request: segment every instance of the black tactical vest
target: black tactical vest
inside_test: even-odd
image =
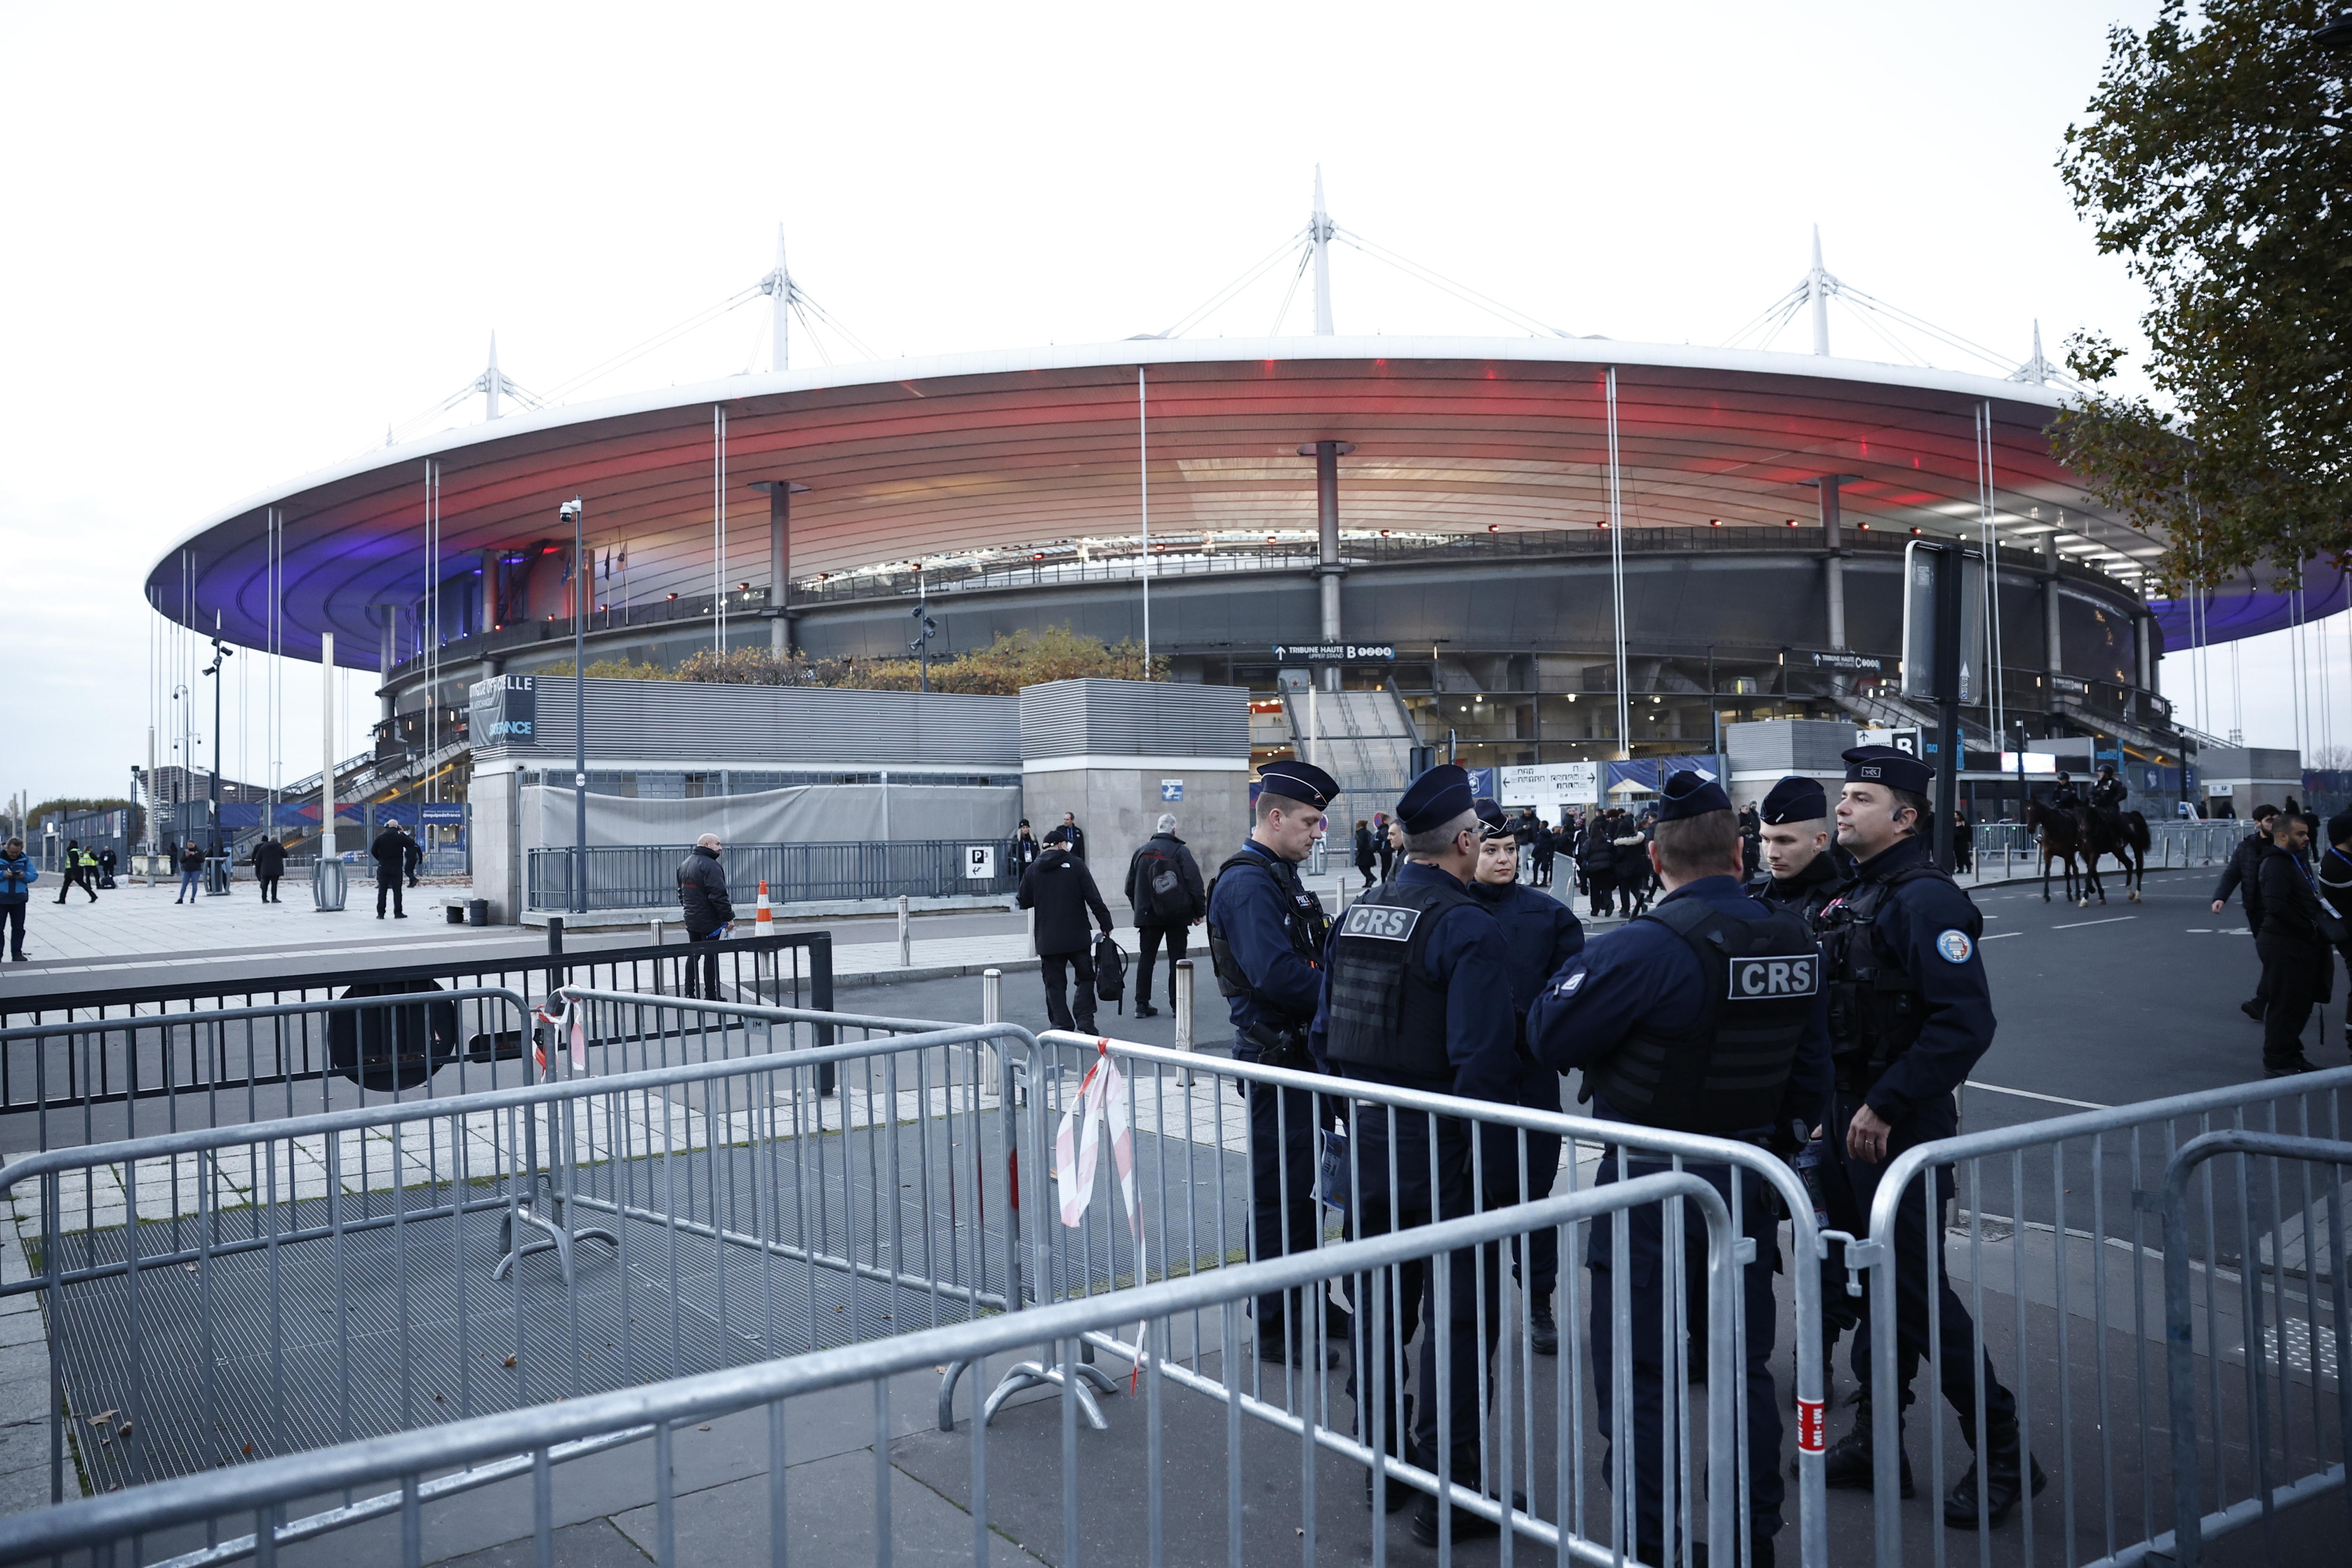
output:
[[[1451,1079],[1454,1070],[1447,1048],[1445,990],[1423,979],[1427,944],[1439,921],[1454,908],[1481,905],[1459,885],[1390,882],[1351,906],[1341,918],[1332,942],[1329,1016],[1325,1049],[1329,1060],[1428,1079]]]
[[[1304,888],[1292,863],[1245,848],[1226,858],[1212,878],[1204,895],[1204,912],[1213,909],[1214,893],[1221,879],[1237,868],[1255,867],[1266,872],[1287,904],[1285,929],[1292,949],[1310,963],[1320,963],[1331,924],[1317,895]],[[1222,997],[1258,997],[1232,951],[1226,935],[1212,913],[1205,921],[1212,966]],[[1297,1020],[1302,1028],[1308,1019]]]
[[[1926,1020],[1925,998],[1916,980],[1885,954],[1874,936],[1875,919],[1894,889],[1910,881],[1926,879],[1951,879],[1946,872],[1931,865],[1909,866],[1885,880],[1863,880],[1825,910],[1817,922],[1831,994],[1830,1031],[1841,1092],[1864,1093],[1921,1036]]]
[[[1707,1004],[1691,1027],[1675,1033],[1643,1026],[1587,1073],[1588,1084],[1626,1120],[1671,1130],[1719,1135],[1768,1126],[1778,1118],[1789,1078],[1822,983],[1821,956],[1807,922],[1785,909],[1757,919],[1726,910],[1696,898],[1675,899],[1640,917],[1672,930],[1699,960],[1706,979]]]

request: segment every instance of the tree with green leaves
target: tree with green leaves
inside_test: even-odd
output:
[[[2341,560],[2352,547],[2352,103],[2346,79],[2352,58],[2313,39],[2335,8],[2321,0],[2165,0],[2158,19],[2142,34],[2117,26],[2087,121],[2068,128],[2058,166],[2079,213],[2095,223],[2100,250],[2120,255],[2154,298],[2141,323],[2150,346],[2145,370],[2155,398],[2111,390],[2126,352],[2096,331],[2069,339],[2068,365],[2092,390],[2063,409],[2052,432],[2059,456],[2083,476],[2095,498],[2170,537],[2158,576],[2172,591],[2210,584],[2263,561],[2292,572],[2310,559]]]

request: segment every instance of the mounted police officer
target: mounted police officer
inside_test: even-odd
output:
[[[1812,1123],[1828,1102],[1829,1065],[1826,1005],[1811,930],[1797,913],[1759,904],[1741,889],[1742,844],[1729,799],[1718,784],[1684,772],[1666,780],[1649,857],[1668,892],[1654,910],[1591,943],[1553,980],[1531,1008],[1527,1026],[1534,1053],[1558,1072],[1579,1068],[1599,1118],[1760,1142],[1784,1137],[1792,1117]],[[1593,1275],[1589,1330],[1601,1432],[1628,1444],[1639,1556],[1651,1563],[1672,1562],[1662,1511],[1664,1399],[1685,1382],[1667,1366],[1663,1325],[1668,1257],[1660,1205],[1629,1211],[1633,1386],[1615,1390],[1612,1226],[1595,1226],[1587,1261]],[[1756,1242],[1756,1260],[1743,1270],[1751,1543],[1758,1568],[1770,1568],[1784,1487],[1778,1469],[1781,1409],[1769,1365],[1775,1329],[1779,1209],[1764,1182],[1742,1176],[1742,1233]],[[1666,1160],[1604,1156],[1595,1182],[1612,1182],[1667,1166]],[[1685,1167],[1730,1194],[1732,1167],[1691,1163]],[[1621,1402],[1632,1410],[1633,1432],[1616,1430]],[[1716,1561],[1729,1561],[1729,1547],[1715,1543]]]
[[[1480,798],[1475,806],[1483,827],[1475,877],[1469,889],[1490,908],[1501,927],[1508,956],[1511,995],[1517,1024],[1518,1084],[1517,1102],[1525,1108],[1560,1111],[1560,1077],[1529,1053],[1526,1033],[1527,1012],[1551,976],[1583,950],[1586,937],[1580,921],[1559,900],[1517,880],[1517,838],[1528,818],[1506,819],[1495,802]],[[1530,1301],[1531,1349],[1537,1355],[1557,1355],[1559,1338],[1551,1302],[1559,1277],[1558,1232],[1547,1227],[1530,1234],[1522,1248],[1515,1245],[1514,1278],[1524,1278]],[[1528,1198],[1548,1196],[1560,1163],[1561,1141],[1558,1136],[1529,1133],[1527,1138]],[[1516,1149],[1508,1160],[1486,1166],[1488,1207],[1523,1201]]]
[[[2073,782],[2070,773],[2062,771],[2057,773],[2053,791],[2049,803],[2051,809],[2070,813],[2082,809],[2084,803],[2081,794]]]
[[[1479,826],[1465,771],[1449,763],[1423,773],[1397,803],[1408,860],[1394,877],[1350,907],[1333,934],[1314,1048],[1328,1071],[1353,1079],[1511,1104],[1521,1084],[1507,948],[1493,913],[1467,887],[1477,864]],[[1394,1454],[1402,1427],[1403,1350],[1426,1315],[1411,1432],[1414,1462],[1475,1489],[1481,1483],[1481,1397],[1487,1355],[1499,1331],[1500,1285],[1495,1247],[1457,1252],[1447,1260],[1445,1300],[1436,1300],[1434,1265],[1402,1265],[1390,1279],[1356,1281],[1357,1332],[1348,1384],[1366,1441]],[[1353,1234],[1362,1237],[1476,1212],[1469,1123],[1438,1118],[1433,1152],[1430,1118],[1370,1110],[1353,1119]],[[1416,1541],[1434,1546],[1445,1522],[1454,1541],[1498,1532],[1493,1522],[1423,1499],[1412,1527]],[[1516,1138],[1487,1136],[1479,1157],[1490,1170],[1497,1160],[1516,1161]],[[1439,1342],[1447,1355],[1445,1456],[1440,1457]],[[1385,1495],[1391,1509],[1418,1493],[1391,1483]],[[1388,1331],[1370,1343],[1375,1315],[1385,1317]]]
[[[1340,788],[1330,775],[1305,763],[1279,762],[1264,766],[1249,840],[1220,866],[1208,889],[1207,932],[1213,971],[1235,1031],[1234,1059],[1307,1071],[1317,1070],[1307,1038],[1323,992],[1323,952],[1330,924],[1317,897],[1303,886],[1297,869],[1323,827],[1325,809]],[[1312,1194],[1317,1158],[1315,1096],[1252,1083],[1244,1090],[1249,1110],[1252,1205],[1248,1255],[1256,1261],[1314,1247],[1320,1227]],[[1260,1297],[1254,1309],[1257,1353],[1263,1360],[1300,1363],[1318,1356],[1313,1320],[1293,1321],[1281,1294]],[[1330,1331],[1345,1334],[1344,1321]]]
[[[2120,840],[2123,835],[2122,811],[2129,795],[2128,787],[2119,779],[2114,763],[2102,763],[2098,767],[2096,779],[2090,793],[2090,809],[2101,816],[2116,839]]]
[[[1927,858],[1932,767],[1895,747],[1863,746],[1843,752],[1849,770],[1835,812],[1838,843],[1858,860],[1857,876],[1819,921],[1831,992],[1836,1093],[1827,1132],[1829,1214],[1832,1226],[1864,1235],[1879,1179],[1888,1162],[1907,1148],[1958,1132],[1955,1091],[1991,1043],[1996,1025],[1979,948],[1982,919],[1964,891]],[[1943,1390],[1979,1458],[1942,1503],[1945,1521],[1953,1528],[1978,1528],[1979,1473],[1987,1522],[1999,1525],[2020,1500],[2025,1462],[2014,1397],[1975,1349],[1973,1324],[1942,1266],[1942,1208],[1956,1192],[1952,1168],[1937,1167],[1937,1215],[1931,1231],[1916,1187],[1897,1205],[1891,1285],[1896,1294],[1898,1398],[1906,1406],[1919,1360],[1929,1351],[1928,1251],[1933,1247]],[[1866,1489],[1873,1485],[1873,1435],[1871,1371],[1865,1359],[1855,1368],[1864,1391],[1853,1427],[1826,1456],[1829,1486]],[[1988,1428],[1980,1443],[1975,1427],[1979,1367]],[[1910,1497],[1913,1485],[1906,1452],[1901,1456],[1901,1490]],[[2036,1494],[2046,1480],[2036,1462],[2031,1473]],[[1866,1281],[1874,1289],[1890,1284],[1883,1270]]]

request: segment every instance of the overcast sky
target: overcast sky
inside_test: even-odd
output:
[[[0,618],[0,795],[120,793],[146,747],[149,621],[138,584],[172,540],[220,506],[376,443],[478,374],[495,330],[505,371],[528,388],[550,389],[756,281],[786,223],[795,279],[882,355],[1114,339],[1166,327],[1304,223],[1318,161],[1338,222],[1562,329],[1646,341],[1721,342],[1801,277],[1816,221],[1833,273],[1957,332],[2021,360],[2036,317],[2050,352],[2082,325],[2128,337],[2143,300],[2071,212],[2052,163],[2095,81],[2110,19],[2144,22],[2149,0],[1969,5],[1395,6],[743,6],[5,7],[0,46],[15,66],[0,110],[7,245],[0,249],[0,556],[8,582]],[[1333,262],[1339,331],[1510,331],[1345,248]],[[764,306],[749,305],[577,397],[761,365]],[[2210,727],[2290,745],[2281,638],[2245,644]],[[228,685],[227,770],[264,775],[260,657]],[[317,767],[317,667],[289,667],[285,777]],[[1270,284],[1200,330],[1263,334],[1282,300]],[[1833,322],[1833,350],[1886,358],[1849,319]],[[352,693],[347,755],[375,709],[363,675]],[[2328,637],[2334,692],[2352,694],[2341,624]]]

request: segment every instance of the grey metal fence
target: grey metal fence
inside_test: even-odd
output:
[[[1321,1247],[1558,1191],[1592,1193],[1651,1172],[1702,1173],[1725,1198],[1744,1267],[1771,1272],[1780,1223],[1793,1224],[1788,1268],[1796,1323],[1796,1560],[1823,1563],[1828,1551],[1822,1436],[1825,1415],[1819,1235],[1803,1180],[1780,1157],[1752,1144],[1338,1079],[1131,1042],[1046,1033],[1029,1070],[1025,1145],[1039,1151],[1029,1169],[1066,1170],[1058,1120],[1083,1110],[1088,1078],[1116,1068],[1117,1085],[1097,1089],[1117,1102],[1127,1160],[1105,1192],[1067,1224],[1032,1227],[1028,1285],[1045,1301],[1120,1295],[1149,1280],[1224,1271],[1254,1255]],[[1612,1508],[1623,1514],[1639,1475],[1587,1469],[1602,1443],[1538,1396],[1533,1316],[1544,1258],[1522,1256],[1500,1269],[1480,1300],[1509,1347],[1478,1407],[1478,1426],[1512,1434],[1516,1455],[1488,1445],[1476,1462],[1490,1496],[1509,1474],[1533,1475],[1545,1441],[1558,1442],[1559,1516],[1579,1541],[1605,1540]],[[1343,1349],[1359,1366],[1382,1362],[1389,1389],[1408,1382],[1393,1342],[1378,1355],[1360,1306],[1336,1329],[1319,1312],[1265,1305],[1258,1316],[1283,1322],[1273,1355],[1170,1376],[1251,1414],[1294,1423],[1328,1419],[1322,1381],[1298,1373]],[[1448,1194],[1436,1201],[1276,1206],[1275,1246],[1256,1236],[1250,1172],[1261,1148],[1286,1176],[1325,1157],[1327,1133],[1352,1128],[1317,1182],[1337,1196],[1400,1191],[1396,1149],[1429,1164],[1423,1188]],[[1692,1383],[1696,1270],[1684,1254],[1679,1217],[1669,1215],[1653,1281],[1666,1321],[1643,1350],[1644,1372],[1680,1390]],[[1556,1306],[1562,1367],[1587,1352],[1601,1317],[1622,1310],[1632,1280],[1622,1252],[1587,1286],[1579,1253],[1559,1258]],[[1780,1450],[1751,1463],[1749,1379],[1717,1376],[1714,1388],[1731,1384],[1737,1539],[1747,1540],[1759,1507],[1778,1512]],[[1054,1365],[1011,1368],[982,1412],[1032,1384],[1064,1381]],[[1124,1362],[1146,1352],[1137,1341],[1108,1328],[1084,1335],[1085,1347]],[[1108,1382],[1082,1369],[1071,1396],[1089,1422],[1100,1421],[1092,1394]],[[1735,1313],[1732,1353],[1714,1366],[1748,1364],[1748,1323]],[[1434,1473],[1391,1456],[1396,1472],[1415,1486],[1435,1487]],[[1666,1441],[1691,1430],[1671,1408],[1662,1416]],[[1677,1478],[1664,1478],[1667,1513],[1676,1496]],[[1620,1444],[1612,1461],[1646,1462]],[[1751,1495],[1761,1476],[1770,1498]],[[1131,1178],[1133,1208],[1119,1195]]]
[[[257,1122],[362,1101],[373,1091],[398,1100],[528,1082],[522,1063],[530,1005],[520,993],[499,987],[446,989],[428,982],[375,994],[0,1028],[0,1149],[82,1146],[162,1131]]]
[[[1008,1060],[1028,1037],[1011,1025],[906,1031],[884,1020],[808,1013],[702,1018],[693,1001],[580,995],[530,1042],[530,1068],[560,1075],[601,1060],[629,1070],[30,1153],[0,1172],[0,1200],[37,1201],[39,1237],[26,1248],[30,1276],[0,1290],[41,1296],[52,1341],[52,1496],[119,1486],[866,1338],[1000,1310],[1016,1300]]]
[[[2148,870],[2219,866],[2226,861],[2250,826],[2246,824],[2226,821],[2151,820],[2150,845],[2146,863]],[[2022,823],[1979,823],[1974,826],[1973,855],[1979,875],[2028,876],[2039,872],[2041,852],[2031,832]]]
[[[898,840],[733,846],[720,850],[731,900],[747,918],[764,879],[772,901],[778,904],[887,898],[1009,895],[1018,885],[1005,864],[1004,846],[992,840]],[[677,846],[532,848],[528,853],[528,903],[535,910],[677,908],[677,868],[692,847]],[[985,875],[974,875],[971,849],[988,849]]]
[[[2151,1545],[2189,1568],[2202,1561],[2204,1542],[2260,1521],[2266,1562],[2288,1561],[2278,1531],[2281,1510],[2336,1492],[2344,1528],[2326,1531],[2340,1542],[2352,1543],[2352,1489],[2346,1488],[2346,1447],[2352,1431],[2352,1324],[2343,1253],[2347,1217],[2343,1169],[2352,1166],[2352,1143],[2231,1130],[2204,1134],[2179,1149],[2167,1164],[2161,1195],[2165,1236],[2168,1413],[2172,1434],[2173,1531]],[[2205,1269],[2205,1311],[2198,1313],[2190,1258],[2189,1186],[2193,1171],[2208,1161],[2229,1153],[2242,1156],[2234,1197],[2242,1230],[2252,1230],[2258,1214],[2279,1217],[2292,1205],[2302,1227],[2302,1268],[2289,1262],[2284,1246],[2247,1258],[2238,1271],[2243,1376],[2225,1399],[2215,1269]],[[2201,1503],[2208,1466],[2218,1507],[2209,1512]],[[2201,1321],[2207,1379],[2197,1374]],[[2302,1321],[2295,1320],[2295,1279],[2301,1279]],[[2321,1169],[2321,1190],[2313,1193],[2313,1167]],[[2316,1246],[2311,1224],[2324,1218]]]
[[[1945,1317],[1953,1302],[1969,1316],[1968,1355],[2011,1391],[2026,1452],[2047,1474],[2048,1490],[2019,1499],[2009,1551],[2059,1564],[2131,1564],[2170,1552],[2170,1416],[2164,1405],[2167,1271],[2203,1278],[2204,1366],[2218,1400],[2227,1364],[2242,1366],[2246,1388],[2306,1389],[2314,1419],[2280,1459],[2341,1481],[2346,1432],[2317,1418],[2341,1371],[2319,1353],[2332,1332],[2307,1283],[2342,1265],[2311,1242],[2327,1223],[2308,1184],[2225,1194],[2204,1166],[2194,1192],[2196,1224],[2168,1241],[2159,1195],[2168,1164],[2192,1141],[2221,1130],[2342,1140],[2352,1128],[2352,1068],[2087,1111],[1921,1144],[1896,1155],[1878,1180],[1865,1241],[1847,1245],[1844,1255],[1866,1296],[1870,1384],[1881,1392],[1896,1387],[1898,1353],[1924,1364],[1910,1457],[1927,1460],[1917,1479],[1935,1553],[1977,1556],[1981,1513],[1948,1518],[1933,1504],[1973,1456],[1969,1434],[1988,1432],[1990,1386],[1951,1364]],[[1871,1400],[1876,1561],[1885,1568],[1906,1562],[1905,1531],[1916,1513],[1895,1505],[1906,1453],[1900,1401]],[[2216,1443],[2207,1456],[2218,1490],[2250,1476],[2245,1450]],[[2273,1438],[2232,1405],[2224,1426],[2263,1442]],[[1898,1322],[1898,1297],[1906,1290],[1927,1306]],[[1949,1375],[1967,1395],[1937,1400]],[[2307,1277],[2302,1301],[2290,1282],[2298,1269]],[[1898,1226],[1939,1245],[1902,1241]],[[2302,1340],[2283,1331],[2298,1316]]]
[[[1200,1407],[1168,1396],[1240,1361],[1244,1303],[1261,1295],[1318,1295],[1347,1285],[1380,1317],[1412,1271],[1448,1274],[1549,1233],[1563,1250],[1622,1245],[1629,1219],[1687,1207],[1705,1235],[1708,1341],[1717,1357],[1730,1358],[1738,1249],[1728,1209],[1712,1184],[1686,1173],[1658,1172],[1600,1188],[1118,1292],[687,1377],[243,1464],[0,1521],[0,1560],[197,1564],[258,1559],[308,1541],[346,1561],[375,1556],[413,1567],[527,1533],[541,1568],[559,1562],[556,1477],[562,1467],[593,1458],[597,1513],[641,1500],[643,1548],[663,1568],[685,1561],[785,1561],[793,1544],[830,1537],[824,1560],[894,1562],[900,1491],[918,1488],[893,1476],[893,1378],[953,1361],[986,1369],[1039,1347],[1068,1375],[1083,1345],[1115,1331],[1131,1336],[1136,1440],[1116,1460],[1079,1458],[1073,1376],[1059,1400],[940,1441],[920,1492],[963,1510],[927,1552],[992,1565],[1019,1545],[1070,1568],[1094,1562],[1385,1560],[1406,1519],[1384,1507],[1389,1491],[1423,1492],[1443,1563],[1473,1531],[1506,1525],[1502,1562],[1523,1544],[1602,1563],[1632,1559],[1637,1544],[1613,1511],[1572,1520],[1562,1511],[1566,1471],[1598,1453],[1561,1447],[1554,1468],[1512,1468],[1520,1433],[1504,1406],[1495,1486],[1440,1479],[1383,1458],[1330,1414],[1345,1401],[1333,1373],[1308,1372],[1295,1413],[1258,1401],[1226,1401],[1223,1422],[1198,1420]],[[1675,1388],[1669,1408],[1704,1403],[1705,1419],[1678,1426],[1675,1450],[1657,1457],[1676,1490],[1680,1563],[1702,1532],[1726,1564],[1735,1556],[1731,1389],[1720,1378],[1701,1395]],[[1572,1353],[1538,1371],[1517,1361],[1504,1340],[1496,1383],[1540,1382],[1548,1397],[1526,1405],[1580,1434],[1595,1403]],[[711,1492],[682,1496],[695,1432],[732,1434],[723,1474],[763,1485],[724,1490],[751,1504],[717,1516]],[[874,1460],[795,1473],[793,1462],[841,1427],[845,1405],[874,1446]],[[1475,1372],[1447,1359],[1454,1308],[1444,1290],[1429,1331],[1438,1347],[1438,1392]],[[439,1506],[457,1493],[498,1489],[467,1510]],[[1613,1310],[1621,1345],[1635,1326],[1621,1298]],[[1615,1475],[1653,1458],[1618,1447]],[[1613,1411],[1622,1431],[1633,1418],[1623,1381]]]

